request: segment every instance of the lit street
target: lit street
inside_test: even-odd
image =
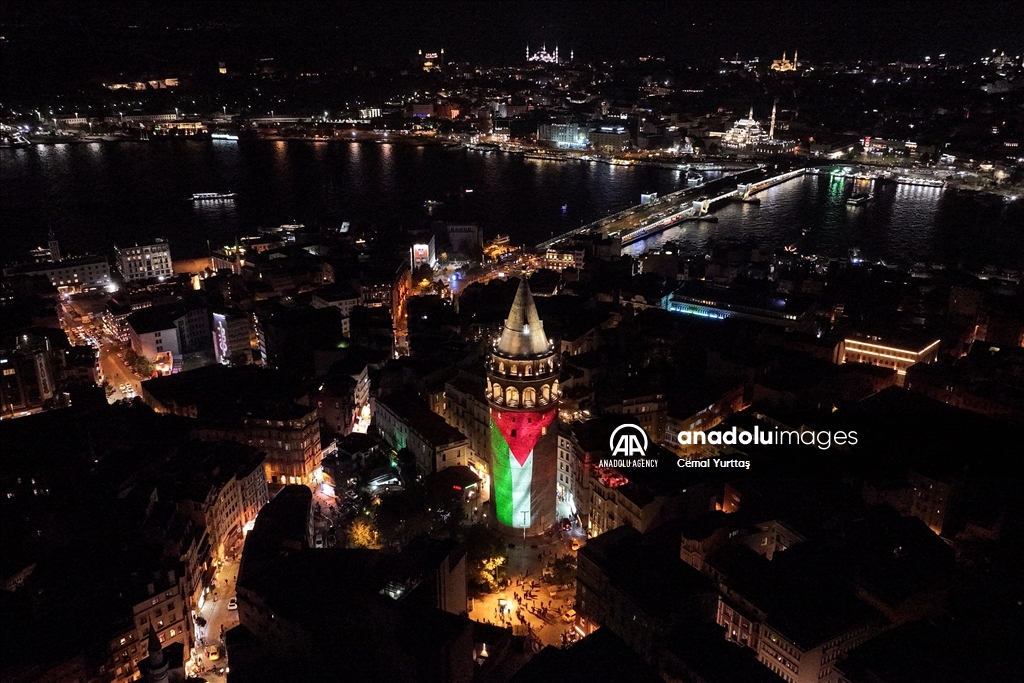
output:
[[[124,354],[124,347],[116,343],[106,342],[100,347],[100,362],[103,375],[106,380],[116,391],[109,397],[111,402],[130,397],[120,390],[120,386],[131,387],[136,395],[141,395],[141,385],[142,379],[135,375],[132,369],[125,365]]]
[[[537,545],[532,538],[526,547],[521,540],[507,550],[509,584],[507,588],[471,600],[470,618],[481,622],[512,628],[515,633],[521,635],[534,633],[542,645],[562,646],[563,635],[573,631],[573,622],[562,617],[575,606],[575,583],[563,589],[547,583],[541,579],[544,567],[558,557],[573,554],[568,541],[561,539]]]
[[[214,587],[208,594],[202,608],[199,613],[206,621],[206,626],[197,629],[199,639],[194,647],[189,663],[190,669],[208,680],[220,682],[225,681],[224,671],[228,666],[228,655],[224,646],[223,634],[239,623],[237,610],[229,610],[229,602],[235,595],[239,561],[229,561],[219,567],[215,576]],[[219,659],[210,659],[214,646],[218,650]]]

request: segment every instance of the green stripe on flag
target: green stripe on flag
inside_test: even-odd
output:
[[[498,426],[492,419],[491,424],[491,442],[494,462],[495,510],[499,522],[507,526],[513,526],[512,514],[513,509],[511,458],[510,449]]]

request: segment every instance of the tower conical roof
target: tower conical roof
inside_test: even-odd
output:
[[[511,310],[505,322],[498,346],[498,351],[505,355],[513,357],[525,357],[546,353],[549,349],[549,342],[538,314],[532,295],[525,277],[520,282]]]

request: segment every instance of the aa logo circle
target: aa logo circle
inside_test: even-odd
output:
[[[620,456],[625,457],[645,457],[649,444],[648,436],[642,428],[634,424],[624,424],[615,428],[611,434],[609,441],[612,457]]]

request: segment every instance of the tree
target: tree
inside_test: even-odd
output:
[[[425,264],[416,267],[416,269],[412,271],[411,277],[412,283],[418,283],[424,280],[432,281],[433,275],[433,271],[429,265]]]
[[[478,590],[485,592],[493,592],[506,577],[507,570],[504,539],[498,532],[484,525],[474,525],[466,529],[464,539],[467,556],[467,578],[470,585]]]
[[[379,534],[375,526],[370,520],[361,517],[354,520],[350,525],[348,531],[348,535],[349,545],[354,548],[379,549],[381,546],[379,539]]]
[[[550,566],[552,578],[552,583],[561,586],[567,585],[575,581],[577,565],[574,558],[568,555],[554,559]]]
[[[135,361],[131,361],[133,370],[140,375],[144,377],[151,376],[154,370],[154,364],[147,359],[141,356],[136,356]]]

